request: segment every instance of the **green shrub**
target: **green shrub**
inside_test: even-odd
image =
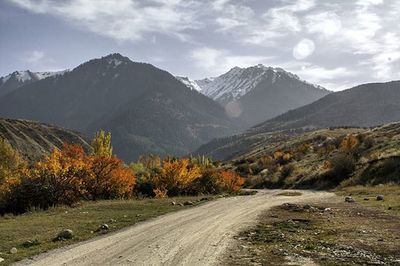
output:
[[[339,153],[330,160],[331,168],[331,169],[328,173],[329,176],[335,184],[339,184],[342,181],[348,178],[353,172],[355,168],[355,162],[353,157],[347,154],[341,153]]]
[[[286,178],[290,176],[294,171],[295,168],[293,164],[288,164],[283,166],[280,172],[281,178]]]

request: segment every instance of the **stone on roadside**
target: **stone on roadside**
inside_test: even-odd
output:
[[[382,195],[378,195],[376,198],[377,201],[381,201],[384,200],[384,196]]]
[[[35,240],[28,240],[22,243],[22,246],[26,248],[28,248],[35,245],[39,245],[40,243],[38,239],[33,239]]]
[[[4,259],[0,257],[0,263],[5,261],[4,260]]]
[[[102,224],[99,229],[102,230],[106,231],[106,230],[110,229],[109,228],[108,224]]]
[[[352,203],[356,202],[355,201],[351,196],[346,196],[345,198],[345,202]]]
[[[191,201],[186,201],[185,200],[184,205],[188,206],[189,205],[193,205],[195,204]]]
[[[177,202],[173,201],[172,200],[171,205],[176,205],[176,203]]]
[[[73,231],[69,229],[65,229],[61,231],[60,231],[57,236],[57,240],[63,240],[72,239],[73,237]]]
[[[14,247],[10,249],[10,254],[16,254],[18,252],[17,248]]]

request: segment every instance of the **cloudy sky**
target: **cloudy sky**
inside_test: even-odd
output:
[[[195,79],[222,74],[235,66],[244,67],[260,63],[270,66],[278,66],[295,73],[305,80],[322,85],[331,90],[341,90],[360,83],[400,79],[400,6],[397,0],[210,0],[0,0],[0,76],[14,71],[27,69],[38,71],[72,68],[87,60],[116,52],[126,55],[135,61],[149,62],[174,74],[188,76]]]

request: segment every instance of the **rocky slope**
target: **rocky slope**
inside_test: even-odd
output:
[[[17,120],[0,118],[0,137],[7,140],[11,144],[13,148],[17,150],[25,157],[30,160],[35,160],[40,159],[43,155],[48,153],[56,147],[60,148],[65,143],[69,143],[80,144],[86,151],[90,151],[90,146],[84,136],[79,133],[51,125],[25,120]]]

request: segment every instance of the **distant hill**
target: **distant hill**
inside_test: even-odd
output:
[[[28,70],[24,71],[16,71],[10,74],[3,77],[0,77],[0,97],[9,93],[24,85],[30,84],[39,80],[49,77],[57,75],[61,75],[67,71],[47,72],[32,72]]]
[[[310,103],[330,93],[329,91],[319,86],[311,84],[302,80],[297,76],[280,68],[267,67],[262,64],[246,68],[234,67],[226,73],[218,77],[194,81],[182,80],[189,88],[201,88],[200,92],[220,103],[225,109],[226,113],[232,117],[236,117],[247,123],[249,127],[290,110]]]
[[[256,131],[265,132],[270,131],[294,129],[322,128],[336,126],[356,126],[367,127],[380,125],[391,122],[395,122],[400,120],[400,81],[394,81],[385,83],[373,83],[360,85],[350,89],[330,94],[315,102],[305,106],[288,112],[258,125],[253,129]]]
[[[189,89],[170,74],[149,64],[132,62],[130,59],[119,54],[112,54],[102,58],[91,60],[62,75],[58,75],[25,85],[10,93],[0,98],[0,115],[5,117],[30,119],[53,124],[83,132],[89,135],[100,129],[105,129],[112,132],[114,149],[117,155],[128,161],[136,159],[140,154],[155,153],[162,155],[183,155],[192,151],[202,144],[211,140],[216,137],[221,137],[237,132],[239,126],[231,119],[226,116],[222,107],[207,97],[193,90]]]
[[[43,155],[52,151],[56,147],[61,148],[64,143],[69,143],[80,144],[87,152],[90,151],[90,146],[84,136],[76,132],[50,125],[26,120],[17,120],[0,118],[0,137],[7,140],[11,144],[13,148],[19,151],[26,159],[35,160],[40,159]]]
[[[196,153],[213,157],[217,159],[224,160],[231,159],[260,148],[263,144],[280,141],[307,131],[323,128],[344,126],[351,127],[370,127],[392,122],[400,121],[400,81],[395,81],[386,83],[376,83],[361,85],[348,90],[343,91],[330,94],[315,102],[291,111],[260,124],[242,134],[224,138],[216,139],[200,147]]]

